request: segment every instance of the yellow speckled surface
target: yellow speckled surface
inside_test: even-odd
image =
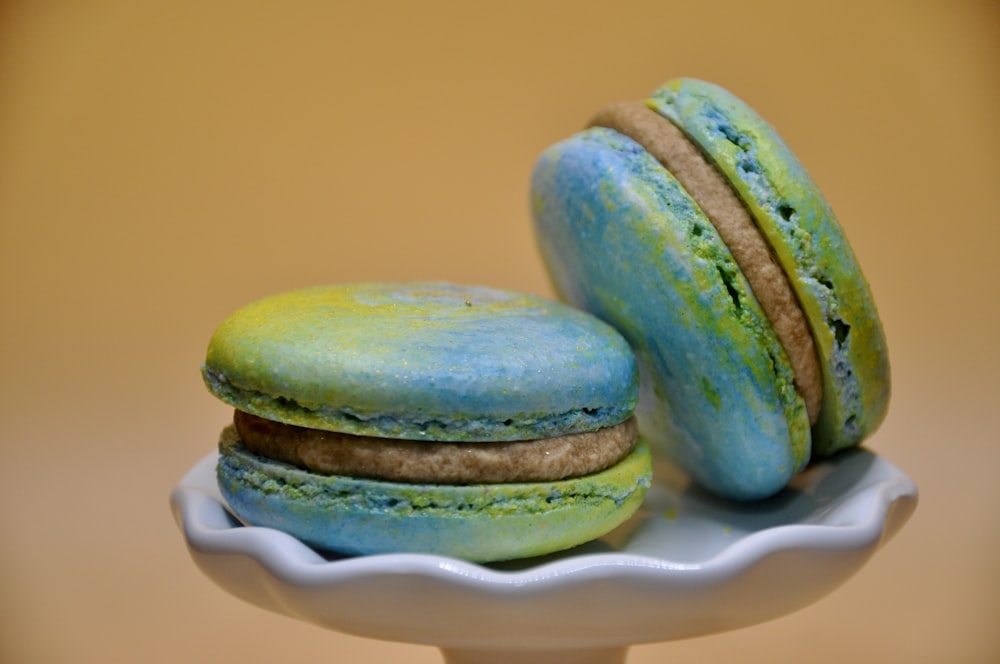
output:
[[[848,583],[806,611],[736,633],[632,648],[627,664],[716,661],[790,664],[989,662],[999,661],[1000,446],[996,440],[999,311],[991,297],[999,225],[1000,12],[995,2],[679,3],[619,2],[611,19],[605,3],[512,2],[487,9],[470,2],[240,4],[170,0],[61,3],[13,0],[0,8],[0,363],[0,529],[0,661],[22,664],[337,662],[441,664],[435,649],[339,635],[249,606],[217,588],[192,564],[168,509],[168,494],[182,474],[212,449],[231,411],[206,392],[197,371],[219,317],[264,294],[329,282],[443,279],[552,295],[532,240],[526,184],[538,152],[580,128],[604,103],[640,98],[669,77],[692,76],[716,82],[740,95],[777,127],[831,202],[869,279],[886,330],[893,370],[893,397],[885,422],[866,445],[911,474],[921,489],[920,505],[907,526]]]
[[[638,376],[632,351],[620,333],[593,317],[552,300],[494,288],[437,282],[377,283],[325,285],[273,294],[247,304],[227,317],[212,334],[202,371],[207,386],[215,395],[236,408],[285,423],[353,434],[420,440],[524,440],[594,430],[618,424],[630,416],[637,400]]]

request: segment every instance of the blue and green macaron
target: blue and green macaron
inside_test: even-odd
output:
[[[638,415],[642,437],[684,469],[696,483],[726,497],[757,500],[780,491],[812,458],[857,445],[883,421],[889,398],[889,369],[885,341],[872,296],[853,253],[826,200],[775,130],[745,103],[718,86],[691,78],[668,81],[644,102],[614,104],[598,112],[587,129],[543,152],[532,177],[532,211],[541,252],[559,296],[609,322],[624,334],[638,355],[642,380]]]
[[[569,548],[603,535],[628,519],[641,503],[651,477],[650,451],[638,437],[633,412],[638,399],[638,372],[633,352],[619,332],[589,314],[559,303],[510,291],[436,283],[351,284],[307,289],[267,297],[240,309],[216,328],[201,372],[210,391],[235,409],[234,423],[222,431],[217,480],[230,509],[245,523],[280,529],[319,549],[346,554],[417,552],[447,555],[483,562],[535,556]]]

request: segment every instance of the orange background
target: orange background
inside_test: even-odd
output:
[[[1000,660],[1000,496],[998,439],[996,247],[1000,241],[1000,13],[996,2],[872,2],[842,3],[646,2],[369,3],[301,2],[108,1],[7,3],[0,16],[0,567],[0,660],[7,662],[440,662],[434,648],[379,642],[327,632],[247,605],[219,590],[192,565],[167,507],[168,492],[185,471],[211,449],[229,413],[204,390],[197,371],[209,334],[229,311],[266,293],[325,282],[437,278],[551,294],[532,241],[526,185],[534,158],[545,146],[575,131],[604,102],[641,98],[665,79],[684,74],[719,82],[743,97],[777,126],[830,198],[870,279],[888,332],[894,371],[894,400],[887,422],[868,445],[915,477],[922,501],[910,524],[852,581],[813,607],[763,626],[693,641],[634,647],[628,661],[986,662]]]

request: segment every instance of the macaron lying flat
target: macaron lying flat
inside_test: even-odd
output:
[[[452,555],[476,561],[494,561],[543,554],[577,545],[606,533],[626,520],[640,505],[650,478],[650,454],[636,436],[637,369],[631,348],[617,331],[588,314],[561,304],[506,291],[439,283],[358,284],[309,289],[267,297],[234,313],[213,334],[202,373],[209,390],[236,409],[233,425],[225,429],[220,440],[219,485],[231,508],[244,522],[281,529],[316,547],[347,554],[411,551]]]
[[[888,403],[889,373],[885,342],[871,294],[847,241],[817,187],[771,126],[740,100],[718,86],[688,78],[668,82],[643,103],[616,104],[600,111],[586,130],[548,149],[539,159],[532,180],[532,206],[540,248],[558,293],[565,299],[614,324],[635,347],[643,376],[639,415],[641,433],[704,486],[727,498],[758,499],[778,492],[811,458],[858,444],[882,422]]]

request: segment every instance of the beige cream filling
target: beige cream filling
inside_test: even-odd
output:
[[[496,442],[426,442],[356,436],[277,423],[237,410],[234,416],[234,424],[244,445],[255,454],[294,465],[317,473],[417,483],[458,484],[553,481],[586,475],[608,468],[626,456],[634,447],[638,433],[634,417],[621,424],[596,431],[528,441]]]
[[[735,259],[771,324],[793,367],[795,387],[804,400],[810,423],[816,423],[822,397],[822,378],[814,342],[807,321],[785,273],[772,256],[768,242],[759,231],[750,214],[725,178],[684,135],[673,123],[639,102],[623,102],[603,108],[591,121],[590,125],[613,129],[636,141],[673,174],[714,225]]]

